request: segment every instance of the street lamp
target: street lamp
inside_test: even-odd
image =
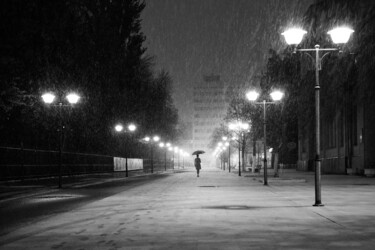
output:
[[[153,154],[154,144],[151,144],[151,173],[153,173],[154,169],[154,163]],[[153,141],[153,142],[157,143],[160,139],[160,137],[156,135],[155,136],[154,135],[152,139]]]
[[[172,167],[174,170],[174,149],[172,145],[170,144],[169,143],[168,150],[169,151],[173,152],[172,153]]]
[[[220,156],[220,168],[224,170],[225,170],[225,163],[223,159],[223,152],[222,154],[223,150],[222,148],[223,146],[223,142],[219,141],[217,144],[217,148],[219,152]]]
[[[59,153],[58,170],[59,174],[58,179],[58,188],[62,188],[62,151],[63,135],[62,131],[64,127],[62,123],[62,108],[68,106],[73,106],[73,105],[78,103],[80,96],[75,93],[70,93],[64,98],[66,98],[69,104],[70,105],[63,104],[62,98],[58,100],[58,104],[52,106],[57,106],[59,111],[59,127],[58,131],[59,143]],[[49,93],[46,93],[41,96],[44,103],[51,105],[55,102],[56,97],[53,93],[47,92]]]
[[[231,155],[230,148],[230,141],[229,143],[228,138],[227,136],[223,136],[222,139],[223,143],[224,141],[224,146],[228,147],[228,169],[229,173],[231,171],[230,160],[230,153]]]
[[[137,129],[136,125],[135,125],[131,123],[132,124],[129,124],[127,128],[129,132],[133,132]],[[124,130],[124,128],[122,124],[117,124],[115,127],[116,132],[123,132]]]
[[[124,126],[121,124],[119,124],[115,125],[115,131],[118,133],[124,133],[129,132],[133,133],[137,128],[132,122],[131,124],[129,124],[127,128],[129,130],[124,130]],[[128,177],[128,155],[125,155],[125,177]]]
[[[251,91],[246,94],[247,99],[252,102],[256,104],[260,104],[263,105],[263,122],[264,142],[264,185],[268,185],[267,166],[267,159],[266,140],[266,104],[275,104],[283,98],[283,92],[279,91],[273,91],[270,95],[273,102],[267,102],[265,99],[261,102],[256,102],[257,98],[259,97],[259,93],[255,91]]]
[[[227,140],[224,144],[227,148],[228,146],[228,169],[230,173],[231,166],[230,165],[230,152],[231,154],[230,149],[230,144]]]
[[[164,149],[164,154],[165,152],[164,157],[165,172],[167,169],[167,149],[168,151],[167,146],[168,143],[166,143],[160,142],[159,145],[159,147]]]
[[[153,151],[154,143],[158,143],[156,142],[160,141],[160,137],[156,135],[152,137],[152,139],[148,136],[144,137],[144,139],[142,139],[150,145],[151,157],[151,173],[155,172],[154,171],[153,153]]]
[[[176,145],[174,148],[174,158],[176,153],[177,154],[178,154],[179,151],[179,149]],[[178,155],[177,156],[177,165],[179,169],[179,159]]]
[[[238,154],[239,172],[238,171],[240,177],[241,175],[241,160],[240,162],[241,154],[241,148],[240,150],[241,144],[241,139],[243,139],[244,133],[243,135],[243,131],[245,131],[249,129],[250,125],[248,123],[240,122],[242,121],[238,121],[236,122],[230,123],[228,126],[230,130],[238,131],[237,132],[239,137],[238,140],[239,145],[238,146],[238,150],[239,154]]]
[[[340,51],[340,48],[320,48],[320,45],[315,45],[315,48],[303,49],[297,49],[297,45],[301,43],[303,37],[307,32],[301,29],[296,28],[285,31],[282,35],[284,36],[287,43],[294,46],[294,53],[299,52],[305,52],[314,61],[315,65],[315,76],[316,80],[315,87],[315,136],[316,142],[315,149],[316,153],[315,158],[315,202],[314,206],[323,206],[321,198],[321,170],[320,147],[320,93],[319,72],[322,68],[322,61],[324,57],[328,54],[333,51]],[[347,43],[351,35],[355,31],[347,27],[338,27],[328,32],[332,39],[333,43],[341,45]],[[309,52],[315,52],[315,58],[308,53]],[[320,53],[322,50],[323,54]]]

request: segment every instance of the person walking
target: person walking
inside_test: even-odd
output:
[[[199,177],[199,173],[201,168],[201,159],[199,158],[199,154],[197,154],[196,159],[195,157],[194,163],[197,173],[197,177]]]

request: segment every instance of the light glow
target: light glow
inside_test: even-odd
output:
[[[74,93],[71,93],[67,95],[66,98],[70,104],[75,104],[79,101],[80,97],[80,96]]]
[[[133,124],[129,124],[128,127],[128,129],[130,132],[134,132],[135,131],[137,127]]]
[[[120,124],[119,124],[115,126],[115,130],[118,132],[121,132],[123,130],[123,126]]]
[[[283,92],[279,91],[273,91],[270,95],[274,102],[275,101],[279,101],[283,98],[284,94]]]
[[[331,37],[332,41],[336,44],[343,44],[347,43],[351,35],[351,34],[355,31],[351,29],[346,27],[339,27],[329,31],[328,33]]]
[[[256,101],[258,99],[259,95],[259,93],[255,91],[249,91],[246,95],[247,99],[251,101]]]
[[[296,45],[300,44],[304,36],[307,32],[306,31],[299,28],[291,28],[282,33],[285,39],[287,44],[290,45]]]
[[[42,95],[42,98],[45,103],[50,104],[54,102],[55,96],[54,94],[50,93],[46,93]]]

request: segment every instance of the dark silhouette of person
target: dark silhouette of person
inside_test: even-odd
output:
[[[201,168],[201,158],[200,160],[199,155],[198,153],[194,161],[194,164],[197,171],[197,177],[199,177],[199,173]]]

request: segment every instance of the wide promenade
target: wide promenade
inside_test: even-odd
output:
[[[369,178],[353,176],[323,175],[322,180],[322,200],[325,207],[313,207],[314,199],[314,190],[313,175],[309,173],[285,173],[279,178],[269,178],[269,186],[263,185],[261,176],[245,174],[240,177],[233,173],[224,172],[218,169],[204,169],[198,179],[192,170],[173,173],[165,173],[162,178],[158,178],[102,199],[94,201],[64,212],[53,215],[21,227],[6,235],[0,236],[0,249],[341,249],[375,249],[375,178]],[[68,187],[62,192],[70,192]]]

